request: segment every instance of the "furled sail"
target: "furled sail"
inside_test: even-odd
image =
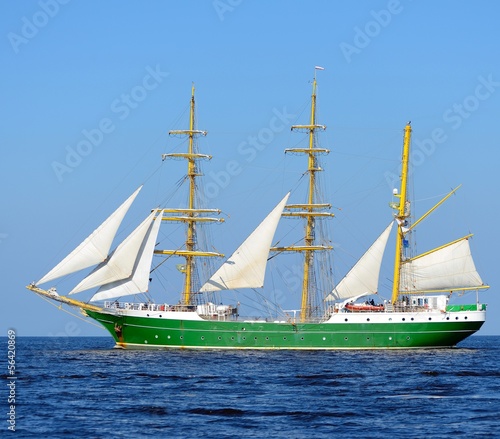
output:
[[[91,299],[92,302],[140,293],[148,291],[150,271],[151,267],[154,250],[161,222],[162,214],[159,214],[150,225],[149,231],[144,239],[135,263],[132,274],[125,279],[112,282],[102,286]]]
[[[125,215],[142,187],[141,186],[89,236],[56,266],[37,282],[37,284],[42,284],[52,280],[95,265],[103,261],[107,258],[112,242],[121,223]]]
[[[99,265],[68,294],[72,294],[92,288],[128,278],[132,274],[137,257],[154,218],[155,210],[116,248],[116,250],[110,255],[109,259]]]
[[[283,210],[290,194],[288,193],[262,222],[231,256],[207,282],[202,287],[200,291],[205,292],[233,289],[250,288],[259,288],[263,286],[266,266],[273,237]]]
[[[390,224],[347,274],[334,289],[331,294],[325,299],[329,301],[347,299],[362,295],[375,294],[378,289],[378,282],[380,269],[385,249],[393,225],[393,221]]]
[[[481,278],[477,271],[471,254],[469,242],[470,235],[459,240],[453,242],[447,245],[413,258],[403,263],[401,270],[401,293],[421,292],[430,291],[448,291],[464,289],[472,289],[485,287]]]

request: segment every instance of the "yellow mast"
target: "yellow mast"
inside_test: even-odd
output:
[[[169,158],[183,158],[187,160],[188,164],[187,176],[189,184],[188,195],[188,207],[185,209],[164,209],[162,213],[174,213],[178,216],[170,216],[161,218],[165,221],[179,221],[187,223],[187,228],[185,246],[185,250],[156,250],[154,253],[164,255],[177,255],[185,258],[184,273],[184,283],[181,301],[182,305],[188,305],[192,304],[192,295],[194,288],[195,257],[200,257],[215,256],[222,257],[225,255],[214,252],[202,251],[196,250],[196,222],[223,222],[223,219],[205,217],[200,215],[207,213],[220,213],[220,211],[215,209],[200,209],[196,208],[196,177],[200,176],[197,171],[196,160],[203,159],[211,159],[211,156],[200,154],[195,151],[195,137],[199,135],[206,136],[207,132],[195,129],[195,88],[193,83],[190,104],[190,109],[189,130],[173,130],[168,133],[171,135],[183,135],[188,136],[188,153],[180,153],[164,154],[162,159]]]
[[[311,102],[310,126],[309,133],[309,144],[308,161],[309,183],[308,203],[307,212],[313,212],[314,194],[316,178],[316,157],[312,151],[314,147],[315,121],[316,97],[316,70],[315,72]],[[303,280],[301,302],[301,321],[311,317],[311,310],[309,296],[310,273],[312,266],[314,256],[313,251],[307,249],[304,255]],[[305,247],[309,247],[313,245],[314,238],[313,233],[315,218],[313,215],[308,215],[306,219],[305,242]]]
[[[300,148],[286,149],[285,152],[308,154],[308,168],[309,180],[307,200],[307,204],[296,204],[284,206],[289,211],[283,213],[283,216],[294,217],[299,216],[305,218],[306,222],[305,230],[304,245],[302,246],[280,247],[272,248],[271,251],[292,251],[304,253],[303,276],[301,300],[301,315],[300,320],[303,322],[311,318],[313,314],[311,292],[313,273],[314,252],[322,250],[331,250],[332,246],[316,245],[314,236],[315,222],[316,217],[333,217],[333,213],[321,212],[317,210],[330,209],[332,205],[326,204],[318,204],[315,199],[316,183],[316,172],[323,170],[317,165],[317,154],[328,154],[329,150],[315,147],[315,134],[316,130],[326,130],[325,126],[316,124],[316,91],[317,85],[315,68],[311,100],[311,106],[310,121],[309,125],[297,125],[291,126],[292,130],[305,130],[308,132],[309,140],[308,148]],[[290,211],[295,209],[302,209],[298,211]]]
[[[190,117],[188,151],[189,156],[188,161],[188,171],[187,175],[189,179],[189,184],[188,207],[189,211],[188,216],[193,217],[195,212],[193,212],[195,201],[195,181],[196,173],[195,158],[193,157],[194,125],[194,120],[195,102],[194,93],[195,89],[193,83],[190,107]],[[186,261],[186,268],[182,303],[186,305],[190,304],[192,287],[193,263],[193,255],[191,253],[194,249],[195,225],[195,221],[188,221],[187,226],[187,230],[186,249],[188,253],[185,257]]]
[[[399,198],[399,204],[395,217],[398,224],[396,239],[396,245],[394,269],[394,275],[392,297],[392,303],[394,304],[398,299],[400,287],[400,272],[403,256],[404,227],[408,228],[407,219],[410,214],[408,206],[407,193],[409,166],[410,143],[411,135],[411,127],[410,122],[405,126],[402,160],[401,187],[399,194],[394,195]]]

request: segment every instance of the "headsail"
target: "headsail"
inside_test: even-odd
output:
[[[132,274],[136,260],[147,233],[154,218],[155,210],[116,248],[116,249],[111,255],[109,259],[98,266],[73,289],[69,294],[73,294],[79,292],[92,288],[128,278]]]
[[[141,186],[112,214],[90,235],[77,247],[56,266],[37,282],[37,284],[42,284],[52,280],[95,265],[103,261],[107,258],[112,242],[121,223],[125,215],[142,187]]]
[[[92,302],[140,293],[148,291],[150,273],[153,254],[161,222],[162,213],[155,218],[143,242],[136,261],[132,274],[128,278],[110,283],[102,286],[98,291],[91,299]]]
[[[472,257],[469,242],[470,235],[447,245],[408,260],[403,262],[401,270],[401,293],[422,292],[430,291],[434,292],[439,291],[448,291],[466,289],[486,288],[480,276],[476,270]]]
[[[325,300],[330,301],[342,299],[347,299],[366,294],[373,294],[377,292],[378,288],[378,282],[380,269],[384,253],[393,223],[392,221],[389,225],[347,274],[339,283]]]
[[[290,194],[288,193],[273,210],[220,268],[199,290],[203,292],[245,288],[259,288],[263,286],[266,266],[269,253],[275,231],[284,208]]]

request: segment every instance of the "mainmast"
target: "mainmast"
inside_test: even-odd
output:
[[[173,216],[162,217],[164,221],[179,221],[187,223],[185,249],[177,250],[158,250],[154,252],[157,254],[168,255],[177,255],[185,258],[185,263],[182,271],[184,274],[184,283],[181,301],[182,305],[190,305],[193,301],[192,294],[195,290],[195,286],[194,282],[195,278],[195,257],[206,257],[215,256],[222,257],[225,255],[214,252],[203,251],[196,249],[197,240],[196,237],[196,226],[197,222],[223,222],[224,219],[206,217],[204,214],[211,213],[220,214],[220,210],[214,209],[203,209],[197,208],[196,201],[197,189],[196,178],[201,176],[198,169],[197,161],[203,159],[211,160],[211,156],[198,153],[195,140],[199,136],[206,136],[208,132],[195,129],[195,88],[193,83],[190,106],[189,130],[175,130],[169,131],[169,135],[188,136],[188,149],[187,153],[179,153],[163,154],[163,159],[170,158],[181,158],[187,160],[188,167],[186,177],[188,181],[188,196],[187,209],[163,209],[164,213],[176,214]]]
[[[313,314],[313,305],[311,292],[314,286],[314,274],[313,270],[314,258],[314,251],[331,250],[332,246],[317,245],[315,238],[315,223],[317,217],[333,217],[333,214],[323,211],[331,208],[331,204],[319,204],[316,199],[316,173],[323,170],[318,163],[318,154],[328,154],[330,150],[316,147],[316,130],[325,130],[327,126],[316,124],[316,69],[323,70],[323,68],[316,67],[314,76],[311,103],[310,121],[308,125],[295,125],[290,128],[294,131],[308,131],[308,147],[286,149],[284,153],[294,153],[305,154],[308,158],[308,165],[307,172],[309,176],[306,204],[292,204],[285,206],[286,211],[282,215],[288,217],[303,217],[306,222],[305,229],[304,246],[278,247],[272,249],[274,251],[291,251],[304,253],[303,274],[301,301],[301,323],[312,318]]]
[[[401,184],[400,192],[393,194],[400,199],[395,216],[397,223],[396,245],[394,269],[394,274],[392,300],[393,305],[397,301],[400,289],[400,275],[403,258],[405,234],[409,228],[408,219],[410,215],[410,209],[409,202],[407,198],[407,192],[409,168],[410,143],[411,135],[411,127],[410,122],[405,126],[404,135],[404,139],[402,159]]]

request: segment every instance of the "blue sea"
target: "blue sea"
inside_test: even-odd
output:
[[[15,339],[15,368],[11,373],[5,353],[2,393],[2,425],[0,437],[32,438],[151,438],[399,438],[500,438],[500,337],[475,336],[461,343],[458,348],[441,350],[398,351],[126,351],[113,349],[113,341],[106,337],[19,337]],[[8,352],[7,337],[2,337],[3,352]],[[13,416],[9,396],[15,399]],[[7,428],[14,422],[15,432]]]

